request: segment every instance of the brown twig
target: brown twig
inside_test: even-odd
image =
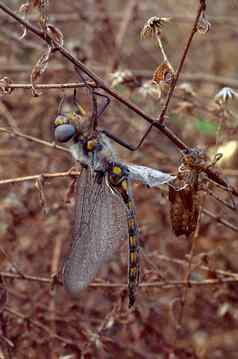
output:
[[[0,9],[6,13],[28,29],[43,40],[54,44],[55,50],[57,50],[61,53],[63,57],[67,58],[72,64],[90,77],[95,82],[96,86],[102,89],[117,100],[122,103],[144,119],[170,139],[172,143],[180,149],[183,150],[188,148],[183,141],[176,136],[168,127],[160,123],[152,118],[135,105],[128,101],[113,90],[104,83],[104,81],[90,70],[84,64],[74,57],[71,53],[58,43],[54,41],[50,38],[45,37],[44,33],[32,25],[28,22],[24,20],[16,14],[4,4],[0,3]],[[224,180],[209,169],[207,169],[206,172],[209,178],[213,179],[216,182],[226,187],[229,187]],[[199,16],[204,9],[204,4],[201,0],[201,4],[198,11]],[[232,193],[236,196],[238,196],[238,191],[234,188],[232,188]]]
[[[192,29],[187,42],[180,61],[175,77],[170,88],[164,105],[159,116],[159,122],[162,124],[165,120],[165,116],[168,109],[168,106],[170,101],[172,97],[177,83],[184,64],[186,58],[190,47],[194,36],[197,31],[197,27],[202,13],[205,9],[205,3],[201,2],[199,7],[197,13]]]
[[[28,181],[35,181],[42,177],[42,176],[47,179],[60,177],[64,177],[79,176],[81,172],[77,171],[65,171],[67,172],[55,173],[47,173],[29,176],[20,177],[7,179],[0,180],[0,185],[12,184],[17,183]],[[238,232],[238,227],[221,218],[210,211],[206,209],[203,209],[202,212],[208,216],[214,219],[225,226],[232,230],[236,232]],[[1,127],[0,130],[1,132]]]
[[[190,286],[195,286],[193,287],[202,286],[207,286],[221,284],[238,283],[238,274],[236,277],[233,273],[232,277],[224,278],[209,279],[196,281],[197,280],[188,280],[190,281],[182,280],[163,280],[155,282],[141,282],[139,286],[143,288],[151,287],[152,288],[160,288],[165,289]],[[52,278],[41,277],[28,275],[24,274],[24,278],[21,275],[8,272],[0,272],[1,276],[11,279],[18,279],[28,281],[40,282],[40,283],[44,284],[44,283],[48,285],[52,283]],[[96,288],[127,288],[127,283],[121,283],[99,282],[93,282],[89,284],[89,287]],[[59,280],[56,284],[62,284]]]
[[[79,22],[79,13],[68,13],[66,14],[49,14],[49,23],[62,23],[72,21]],[[223,25],[228,25],[232,27],[238,25],[237,17],[233,16],[208,16],[208,20],[214,24]],[[165,14],[164,17],[170,17],[174,22],[179,23],[189,23],[194,22],[194,16],[177,15]],[[120,13],[111,11],[109,15],[113,20],[117,21],[121,21],[124,13]],[[39,18],[35,15],[31,15],[28,17],[29,21],[37,22]],[[100,21],[105,16],[97,13],[97,17]],[[138,18],[139,20],[143,19],[143,13],[138,13]],[[11,18],[7,19],[4,19],[4,23],[8,22],[12,22]],[[87,21],[88,19],[84,17],[82,20]],[[82,10],[79,7],[78,10]]]
[[[210,217],[214,219],[218,222],[224,225],[234,231],[238,233],[238,227],[223,219],[218,215],[216,215],[210,211],[206,209],[203,209],[202,212]]]
[[[21,319],[22,320],[27,322],[33,326],[34,326],[40,329],[47,334],[50,338],[54,338],[64,343],[65,344],[72,345],[79,348],[79,346],[75,340],[75,342],[69,339],[68,339],[56,334],[50,330],[47,326],[36,320],[34,320],[25,315],[14,310],[6,306],[4,310],[11,315]]]
[[[85,87],[85,84],[83,83],[66,83],[62,84],[39,84],[34,87],[37,89],[41,89],[46,90],[55,89],[59,90],[60,89],[73,89],[78,88]],[[25,84],[15,83],[11,83],[6,86],[6,90],[9,89],[13,89],[11,90],[18,89],[25,89],[32,90],[32,84],[28,84],[24,83]],[[92,82],[88,82],[89,85],[92,86],[95,84]]]
[[[190,266],[188,261],[175,258],[172,258],[162,254],[158,254],[158,252],[152,252],[145,255],[150,257],[154,257],[158,258],[160,261],[164,261],[186,267]],[[238,279],[238,273],[234,273],[229,271],[219,270],[221,269],[215,269],[214,272],[217,276],[223,276],[232,277],[236,279]],[[197,265],[199,266],[195,266],[201,270],[206,272],[210,272],[211,270],[209,267],[201,264]]]
[[[123,10],[123,15],[121,21],[120,27],[115,41],[116,43],[116,47],[113,52],[112,59],[110,64],[109,69],[110,72],[115,71],[118,65],[120,54],[122,48],[123,42],[127,32],[127,29],[133,16],[134,10],[137,4],[137,0],[130,0],[126,5],[126,7],[124,11]]]
[[[66,171],[68,172],[54,173],[47,173],[29,176],[20,177],[8,179],[0,180],[0,185],[12,184],[21,182],[30,181],[34,181],[38,180],[43,177],[45,179],[55,178],[60,177],[77,176],[81,175],[79,171]]]
[[[13,137],[16,136],[42,145],[60,150],[65,152],[69,152],[69,149],[65,148],[65,147],[57,145],[53,142],[52,143],[44,140],[42,140],[32,136],[24,134],[17,130],[13,131],[9,129],[0,127],[0,133],[6,133]]]
[[[198,73],[181,73],[179,80],[181,81],[202,82],[213,83],[222,86],[228,86],[234,88],[238,88],[238,81],[235,79],[226,77],[203,73]],[[32,67],[27,65],[14,65],[14,66],[6,64],[1,64],[1,73],[10,72],[22,72],[22,75],[27,75],[29,71],[31,71]],[[132,74],[137,77],[137,76],[143,79],[150,79],[153,77],[153,73],[149,70],[132,70]],[[66,66],[63,66],[59,64],[57,65],[51,65],[47,71],[49,72],[54,71],[68,71],[72,72],[72,69]],[[100,66],[93,66],[94,71],[105,72],[105,68]],[[93,83],[90,84],[93,85]]]

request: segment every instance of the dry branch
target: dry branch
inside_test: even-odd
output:
[[[0,9],[6,13],[17,21],[30,31],[51,45],[54,44],[54,48],[61,53],[63,57],[64,57],[76,67],[86,74],[94,81],[96,86],[104,90],[108,94],[113,97],[120,102],[150,123],[151,127],[155,127],[167,137],[171,140],[171,142],[181,150],[188,149],[184,142],[176,136],[168,127],[154,119],[149,116],[139,108],[135,105],[130,102],[106,85],[104,81],[90,70],[81,62],[77,59],[66,49],[58,43],[52,39],[45,36],[44,32],[41,31],[20,17],[4,4],[0,3]],[[238,191],[227,184],[226,181],[219,176],[210,169],[208,168],[205,172],[207,173],[208,177],[227,188],[232,188],[232,195],[238,196]],[[205,2],[201,1],[198,11],[196,19],[196,25],[201,14],[204,10],[204,6]],[[190,37],[187,45],[188,49],[190,45]],[[182,55],[186,57],[187,50]],[[182,60],[180,66],[184,65]],[[165,113],[167,110],[166,106]]]

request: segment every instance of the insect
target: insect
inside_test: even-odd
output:
[[[210,161],[208,155],[204,150],[197,148],[193,148],[182,151],[182,157],[181,164],[178,169],[177,178],[170,182],[169,187],[170,215],[172,228],[176,236],[184,235],[188,236],[194,232],[197,225],[200,207],[200,196],[199,192],[200,188],[200,180],[201,172],[204,172],[208,167],[212,166],[221,158],[221,154],[217,154],[213,162]]]
[[[73,233],[73,237],[68,256],[63,264],[63,281],[66,291],[74,298],[79,297],[81,289],[85,287],[93,280],[101,266],[105,262],[112,256],[119,246],[122,240],[128,238],[128,286],[129,308],[135,303],[136,289],[139,283],[140,269],[139,232],[135,216],[135,210],[131,188],[131,180],[138,180],[149,186],[158,186],[169,181],[174,178],[168,174],[142,166],[126,165],[119,161],[106,134],[92,127],[91,120],[78,115],[59,114],[55,121],[55,139],[60,142],[67,142],[71,140],[71,152],[74,158],[81,166],[81,173],[77,180]]]

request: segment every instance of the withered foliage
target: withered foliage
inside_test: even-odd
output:
[[[188,236],[194,232],[196,228],[199,214],[200,201],[199,188],[199,176],[209,165],[209,159],[205,151],[197,148],[193,148],[183,152],[181,162],[175,180],[170,183],[169,188],[170,213],[172,228],[176,236],[184,235]]]
[[[67,111],[72,111],[73,89],[65,88],[68,83],[80,81],[70,63],[61,57],[60,51],[53,49],[65,39],[67,49],[96,73],[108,79],[112,53],[118,54],[117,62],[120,66],[112,81],[118,92],[156,120],[165,102],[170,85],[160,89],[160,83],[152,84],[153,73],[159,64],[173,64],[177,74],[179,59],[201,1],[160,1],[159,5],[154,1],[137,1],[126,29],[126,10],[131,1],[51,1],[40,25],[40,1],[22,0],[19,4],[29,4],[26,19],[41,30],[52,50],[47,60],[48,47],[39,49],[44,43],[28,31],[27,37],[16,43],[13,36],[18,28],[5,12],[0,14],[4,30],[1,37],[0,118],[0,180],[11,179],[11,183],[1,185],[0,216],[0,260],[2,280],[0,291],[0,357],[8,359],[83,358],[106,358],[217,359],[237,359],[238,264],[237,225],[237,210],[235,205],[229,208],[224,206],[225,201],[231,201],[231,193],[212,186],[201,200],[200,183],[207,179],[204,171],[211,163],[199,148],[183,154],[177,170],[177,148],[154,127],[142,147],[132,154],[118,146],[119,158],[125,161],[153,167],[177,175],[169,194],[174,204],[168,200],[167,187],[160,191],[135,184],[133,188],[141,235],[143,273],[136,308],[129,312],[126,289],[127,253],[126,243],[110,262],[106,264],[91,286],[84,290],[78,301],[71,301],[55,276],[60,267],[71,238],[73,188],[71,176],[53,178],[56,172],[69,171],[73,164],[69,152],[60,150],[52,141],[50,124],[56,118],[58,106],[64,91]],[[207,14],[214,30],[203,36],[208,28],[203,13],[200,17],[196,34],[168,109],[164,124],[189,146],[206,148],[211,156],[223,147],[225,156],[216,166],[223,166],[221,177],[237,188],[237,82],[235,75],[237,67],[234,42],[235,12],[238,8],[234,1],[217,0],[218,6],[209,3]],[[98,123],[131,144],[137,144],[148,126],[134,112],[114,100]],[[191,244],[186,237],[195,230],[198,214],[202,204],[202,209],[209,210],[212,216],[202,212],[194,256],[188,255]],[[43,82],[50,86],[57,83],[59,87],[41,89],[43,95],[32,98],[30,77],[33,67],[33,85]],[[169,205],[174,206],[174,220],[180,240],[175,242],[167,212]],[[76,90],[79,103],[89,108],[88,93],[81,88]],[[123,26],[125,35],[119,50],[107,44],[116,44],[115,37]],[[147,41],[138,47],[139,31],[146,22]],[[177,323],[185,286],[188,293],[184,306],[182,323]],[[172,16],[168,24],[164,17],[147,23],[146,16]],[[157,69],[157,79],[166,80],[166,73]],[[235,143],[233,154],[226,147],[231,141]],[[43,174],[32,181],[18,179]],[[211,197],[210,192],[216,193],[223,202]],[[28,83],[28,88],[13,87]],[[218,96],[214,107],[213,99],[217,92]],[[188,271],[188,261],[191,257],[191,265]],[[157,29],[150,28],[157,24]]]

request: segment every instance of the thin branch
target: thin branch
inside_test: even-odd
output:
[[[75,66],[88,75],[91,79],[95,81],[97,87],[99,87],[117,100],[122,103],[144,119],[162,132],[166,136],[180,149],[188,149],[184,142],[178,138],[173,132],[164,125],[159,123],[144,112],[140,108],[133,104],[106,85],[104,81],[90,70],[81,62],[76,58],[66,49],[62,46],[56,42],[49,38],[45,38],[44,33],[37,28],[33,26],[28,22],[24,20],[15,13],[4,4],[0,3],[0,8],[6,13],[12,17],[18,22],[25,26],[28,30],[32,32],[43,40],[48,42],[51,44],[53,41],[56,50],[57,50]]]
[[[80,176],[80,172],[78,171],[66,171],[68,172],[54,173],[47,173],[29,176],[20,177],[8,179],[0,180],[0,185],[13,184],[21,182],[31,181],[35,181],[41,179],[41,178],[48,179],[62,177]]]
[[[78,88],[85,87],[85,84],[83,83],[66,83],[62,84],[58,83],[60,84],[39,84],[34,87],[37,89],[41,89],[45,90],[54,89],[73,89]],[[6,90],[9,89],[13,89],[11,90],[18,89],[27,89],[32,90],[32,84],[28,84],[24,83],[23,84],[17,83],[11,83],[6,85]],[[89,85],[92,86],[95,84],[92,82],[88,82]]]
[[[159,121],[162,125],[165,119],[165,115],[167,111],[169,103],[172,97],[177,83],[184,64],[194,36],[197,31],[197,27],[202,13],[204,10],[204,3],[201,2],[197,12],[197,14],[190,34],[184,50],[174,79],[168,93],[167,98],[161,112],[159,116]]]
[[[50,330],[47,326],[36,320],[34,320],[30,318],[26,315],[24,315],[8,307],[5,307],[4,310],[5,311],[11,315],[21,319],[40,329],[46,333],[50,338],[54,338],[64,343],[65,344],[72,345],[79,348],[77,341],[75,341],[75,342],[71,340],[58,335]]]
[[[43,40],[51,44],[53,43],[56,51],[57,50],[74,65],[90,77],[96,84],[96,86],[102,89],[117,100],[122,103],[144,119],[170,139],[173,144],[177,146],[180,150],[188,149],[184,142],[178,138],[169,128],[150,117],[139,108],[135,105],[128,101],[113,90],[104,83],[104,81],[90,70],[81,62],[71,54],[71,53],[58,43],[54,41],[50,38],[45,37],[44,33],[20,17],[5,5],[0,2],[0,9],[2,10],[17,21]],[[209,169],[207,169],[206,172],[209,178],[210,178],[222,185],[226,187],[229,187],[226,182],[215,173]],[[201,14],[204,9],[204,3],[202,0],[200,5],[196,19],[196,25]],[[238,196],[238,191],[234,188],[232,188],[232,193],[236,196]]]
[[[109,67],[109,71],[111,72],[113,71],[117,68],[121,50],[122,48],[123,42],[127,33],[127,29],[133,16],[134,12],[134,10],[137,4],[137,0],[130,0],[127,4],[126,2],[126,7],[124,11],[123,10],[123,15],[121,21],[120,27],[118,31],[118,34],[116,38],[116,47],[112,55],[112,59],[110,64]]]
[[[188,261],[175,258],[172,258],[165,255],[159,254],[157,252],[153,252],[151,253],[146,253],[146,256],[159,258],[158,259],[161,261],[164,261],[175,264],[187,267],[188,265],[189,267],[189,263]],[[234,273],[229,271],[226,271],[218,269],[213,269],[214,273],[219,276],[224,276],[233,277],[233,278],[238,280],[238,273]],[[195,266],[201,270],[207,272],[211,272],[211,270],[208,266],[202,265],[198,265],[200,266]]]
[[[216,215],[210,211],[206,209],[203,209],[202,212],[208,216],[214,219],[218,222],[224,225],[234,231],[238,233],[238,227],[223,219],[218,215]]]
[[[13,137],[15,136],[18,137],[23,138],[32,142],[34,142],[42,145],[60,150],[66,152],[70,152],[69,149],[66,148],[62,146],[56,145],[53,141],[52,143],[44,140],[42,140],[32,136],[24,134],[18,131],[17,130],[13,131],[9,129],[0,127],[0,133],[6,133]]]
[[[155,282],[141,282],[138,287],[147,288],[149,287],[154,288],[160,288],[164,289],[188,286],[207,286],[221,284],[238,283],[238,274],[237,277],[233,276],[232,277],[224,278],[208,279],[199,281],[193,280],[163,280]],[[52,283],[52,278],[47,278],[28,275],[21,276],[21,275],[8,272],[0,272],[1,276],[11,279],[16,279],[25,280],[43,283],[48,284],[48,285]],[[127,288],[127,283],[121,283],[99,282],[93,282],[89,284],[89,287],[96,288]],[[57,281],[57,284],[62,285],[61,281]]]
[[[182,73],[180,76],[179,81],[203,82],[212,83],[222,86],[226,86],[234,88],[238,88],[238,80],[222,76],[218,76],[210,74],[202,73],[198,73]],[[27,75],[29,71],[31,71],[32,67],[27,65],[14,65],[14,66],[6,64],[1,64],[1,73],[10,72],[22,72],[22,75]],[[151,79],[154,73],[149,70],[138,70],[133,70],[132,72],[134,76],[137,76],[143,79]],[[59,65],[51,65],[47,71],[49,72],[54,71],[68,71],[72,72],[72,68],[58,64]],[[93,69],[96,71],[105,73],[105,68],[101,66],[93,66]]]
[[[66,14],[49,14],[49,23],[61,23],[73,21],[78,22],[79,20],[79,13],[70,13]],[[208,20],[214,24],[223,25],[228,25],[232,27],[238,26],[238,22],[237,17],[229,16],[208,16]],[[194,23],[194,17],[192,16],[177,15],[165,14],[164,17],[170,17],[173,21],[177,23]],[[124,14],[113,11],[108,14],[113,20],[117,21],[121,21]],[[34,15],[31,15],[28,17],[29,21],[38,21],[38,17]],[[144,18],[142,13],[138,13],[137,16],[139,20]],[[104,18],[105,15],[97,14],[97,18],[100,20]],[[13,22],[11,18],[2,21],[2,23]],[[87,17],[82,20],[87,21]]]

